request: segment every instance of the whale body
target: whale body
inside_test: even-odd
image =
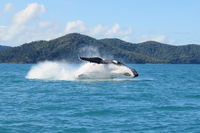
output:
[[[81,60],[90,62],[90,63],[84,66],[82,71],[78,72],[77,77],[81,79],[89,78],[93,79],[100,78],[109,78],[126,77],[131,77],[133,78],[138,76],[139,75],[135,69],[131,68],[124,64],[118,61],[114,60],[103,59],[99,57],[89,57],[91,58],[85,57],[80,57]]]

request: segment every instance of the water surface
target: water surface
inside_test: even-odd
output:
[[[193,132],[197,133],[200,132],[200,66],[198,65],[166,65],[168,64],[152,65],[148,64],[144,65],[130,65],[133,67],[139,72],[140,76],[133,80],[119,80],[89,81],[68,81],[46,80],[35,80],[25,78],[32,65],[16,64],[0,64],[0,133],[34,133],[38,132],[49,133],[74,132],[115,132],[182,132]]]

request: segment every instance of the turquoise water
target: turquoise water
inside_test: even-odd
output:
[[[196,133],[200,133],[200,65],[152,65],[148,64],[144,65],[131,65],[137,70],[140,75],[139,77],[133,80],[83,81],[65,81],[33,80],[25,78],[32,65],[26,65],[0,64],[0,133],[49,133],[76,132],[80,133],[89,132],[150,132],[177,132],[186,133],[191,132]]]

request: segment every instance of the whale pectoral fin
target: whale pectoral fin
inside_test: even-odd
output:
[[[99,64],[103,62],[103,59],[102,59],[98,57],[93,57],[89,58],[85,57],[80,57],[81,60],[88,61],[92,63],[96,63]]]

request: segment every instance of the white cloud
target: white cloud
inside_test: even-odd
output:
[[[40,15],[45,12],[45,9],[43,5],[36,3],[32,3],[30,4],[24,9],[15,14],[14,19],[13,17],[13,22],[16,24],[24,24],[33,19],[34,18],[38,17]]]
[[[111,35],[119,33],[120,29],[120,25],[119,24],[115,24],[115,26],[114,24],[112,28],[108,30],[106,34]]]
[[[166,36],[164,35],[144,35],[141,37],[141,41],[151,41],[164,42],[166,40]]]
[[[173,39],[169,39],[167,42],[167,43],[172,44],[176,44],[177,40]]]
[[[87,28],[84,22],[80,20],[76,20],[78,21],[72,21],[67,23],[65,30],[66,33],[78,32],[79,33],[86,32]]]
[[[12,10],[13,8],[13,4],[11,3],[6,3],[4,6],[4,12],[8,12]]]
[[[45,11],[45,6],[38,3],[30,3],[23,9],[19,11],[14,14],[11,23],[11,25],[0,25],[0,42],[12,42],[16,45],[17,45],[36,40],[49,40],[63,35],[67,33],[71,33],[75,32],[84,34],[95,37],[96,38],[118,38],[127,41],[138,41],[138,42],[151,40],[161,42],[165,42],[168,40],[165,35],[149,35],[133,36],[133,33],[132,28],[125,28],[123,27],[119,24],[114,24],[110,26],[106,25],[98,24],[93,26],[87,25],[84,21],[80,20],[72,21],[67,22],[66,26],[65,27],[53,22],[47,21],[36,21]],[[13,7],[12,3],[7,3],[4,7],[4,11],[10,11]]]
[[[93,36],[98,38],[111,37],[117,37],[123,39],[129,40],[129,39],[132,34],[132,29],[130,28],[126,29],[122,29],[119,24],[114,24],[114,25],[110,27],[100,24],[97,25],[93,27],[91,26],[87,26],[83,21],[79,20],[75,21],[72,21],[67,23],[65,30],[65,33],[71,33],[76,32]]]
[[[52,22],[47,21],[43,21],[38,23],[38,27],[43,28],[52,28],[57,27],[57,24],[56,24]]]
[[[4,28],[0,28],[0,32],[1,30],[0,35],[0,39],[2,40],[6,40],[4,41],[9,40],[11,39],[19,33],[23,31],[25,29],[25,25],[24,27],[23,25],[19,27],[18,25],[13,25],[9,26],[5,26]]]
[[[105,34],[105,33],[107,29],[107,27],[103,25],[100,24],[94,27],[95,28],[90,29],[90,34],[92,35]]]
[[[6,13],[12,10],[13,9],[13,5],[10,3],[6,3],[3,8],[4,9],[0,10],[0,17]]]
[[[122,40],[127,41],[131,41],[131,37],[127,36],[124,36],[122,39]]]
[[[111,28],[107,31],[106,35],[110,36],[111,34],[111,36],[114,35],[128,35],[132,33],[132,29],[131,28],[127,29],[121,29],[120,25],[118,24],[114,24],[112,28]]]
[[[25,25],[33,19],[36,18],[42,14],[45,10],[44,6],[40,4],[36,3],[32,3],[28,5],[26,5],[28,6],[24,9],[16,13],[13,18],[13,22],[12,25],[8,26],[0,26],[0,40],[4,40],[4,41],[13,39],[15,37],[20,34],[22,34],[23,37],[23,33],[25,29],[26,30],[27,25]],[[12,5],[7,5],[7,8],[10,8],[8,7]]]

